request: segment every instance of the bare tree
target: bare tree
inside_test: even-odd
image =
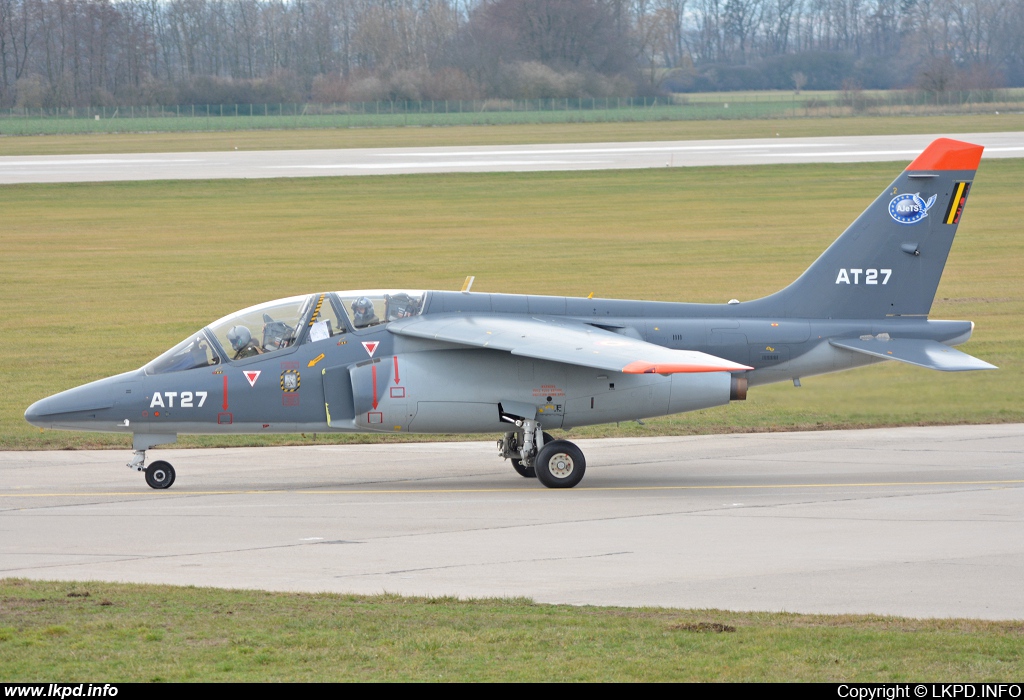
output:
[[[202,102],[299,99],[314,94],[337,100],[350,93],[375,96],[504,95],[529,83],[544,94],[608,94],[608,90],[655,90],[673,70],[682,67],[709,86],[722,85],[730,64],[747,64],[732,76],[772,75],[777,87],[789,87],[798,72],[812,86],[835,84],[873,71],[939,89],[952,85],[984,87],[1024,83],[1024,0],[0,0],[0,106],[33,105],[137,104],[178,99]]]
[[[777,55],[786,53],[789,49],[791,32],[795,14],[798,9],[798,0],[775,0],[766,4],[763,19],[763,28],[765,39],[765,50],[768,55]]]
[[[725,14],[725,40],[741,63],[747,63],[749,44],[756,29],[760,24],[763,12],[763,6],[760,0],[726,0],[724,8]]]
[[[688,53],[685,37],[686,29],[686,11],[688,0],[658,0],[657,7],[658,20],[663,26],[663,42],[661,46],[664,64],[670,68],[680,67]]]

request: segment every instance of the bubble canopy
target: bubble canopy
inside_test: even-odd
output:
[[[202,330],[193,334],[149,363],[144,368],[147,374],[161,374],[217,365],[279,352],[303,342],[312,342],[351,331],[359,331],[400,318],[416,315],[422,312],[424,292],[405,290],[357,290],[296,296],[258,304],[222,317]],[[302,333],[307,326],[313,330],[307,334]]]

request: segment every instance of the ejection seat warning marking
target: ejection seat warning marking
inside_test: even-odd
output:
[[[261,370],[256,370],[252,371],[244,371],[243,373],[251,387],[255,387],[254,386],[261,373]]]
[[[301,381],[301,377],[299,371],[296,369],[288,369],[281,374],[280,383],[280,387],[283,392],[295,392],[300,389]]]
[[[376,350],[379,345],[379,341],[373,341],[371,342],[363,341],[362,344],[364,348],[367,352],[370,357],[374,357],[373,356]]]

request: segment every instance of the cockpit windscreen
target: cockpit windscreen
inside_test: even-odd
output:
[[[301,322],[313,297],[307,296],[298,296],[253,306],[220,319],[208,327],[230,360],[237,360],[275,352],[293,346],[301,329]]]
[[[194,334],[158,357],[145,366],[146,373],[150,375],[181,371],[220,364],[221,359],[204,332]]]

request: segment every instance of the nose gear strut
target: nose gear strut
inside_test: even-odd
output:
[[[131,460],[127,464],[128,468],[145,473],[145,478],[148,485],[155,489],[167,489],[174,483],[176,474],[170,463],[158,460],[145,467],[145,458],[147,449],[159,445],[176,442],[177,435],[155,434],[144,434],[138,433],[133,436],[133,452]]]

